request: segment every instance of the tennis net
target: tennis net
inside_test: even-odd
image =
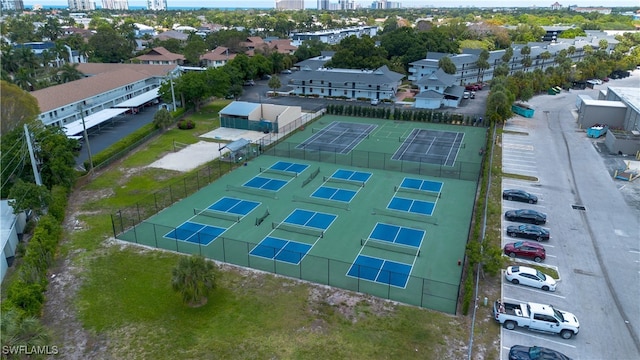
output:
[[[355,131],[348,129],[341,131],[321,129],[316,128],[312,128],[312,133],[318,133],[332,135],[330,136],[335,137],[346,136],[361,139],[369,139],[370,137],[369,133],[365,132]]]
[[[352,180],[348,179],[345,179],[329,176],[330,177],[324,176],[322,181],[328,182],[339,183],[357,185],[355,186],[365,187],[365,182],[361,181]]]
[[[235,191],[254,195],[263,196],[275,199],[277,199],[277,193],[274,191],[244,186],[228,185],[227,186],[227,190],[230,191]]]
[[[199,215],[225,220],[236,222],[238,222],[241,220],[241,216],[234,214],[207,209],[200,209],[194,208],[193,211],[194,211],[194,215]]]
[[[391,242],[372,239],[361,239],[361,246],[367,246],[374,247],[379,249],[415,256],[420,256],[420,252],[419,248],[411,246],[399,244]]]
[[[260,168],[260,172],[277,174],[294,177],[298,177],[298,173],[293,171],[282,170],[270,168]]]
[[[424,190],[418,189],[399,186],[394,186],[394,192],[400,192],[416,194],[427,195],[436,197],[440,198],[441,194],[440,192],[436,192],[428,190]]]
[[[314,236],[322,239],[324,235],[324,231],[316,228],[307,227],[284,222],[272,222],[272,229],[278,229],[308,235]]]
[[[403,143],[407,141],[413,144],[423,144],[442,147],[456,147],[456,141],[447,141],[439,140],[439,138],[426,138],[408,137],[402,138],[404,137],[399,137],[399,143]],[[463,149],[465,148],[465,143],[458,143],[458,146]]]

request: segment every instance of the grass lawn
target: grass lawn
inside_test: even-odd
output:
[[[69,233],[61,250],[61,254],[74,254],[73,264],[81,269],[82,284],[75,298],[79,318],[85,330],[99,337],[108,339],[107,356],[111,358],[161,359],[418,359],[457,359],[466,357],[469,327],[468,318],[452,316],[424,309],[392,303],[371,297],[224,265],[218,265],[216,289],[210,294],[208,303],[200,308],[189,308],[170,287],[171,271],[181,255],[155,250],[144,249],[107,240],[112,234],[110,211],[133,203],[174,181],[179,181],[184,174],[142,168],[169,150],[174,139],[183,143],[196,143],[198,135],[218,126],[218,120],[210,117],[225,104],[218,102],[203,108],[202,112],[194,115],[198,124],[195,129],[187,131],[168,130],[119,164],[99,173],[95,179],[74,193],[78,211],[73,215],[81,229]]]

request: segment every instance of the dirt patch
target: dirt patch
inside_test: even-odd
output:
[[[75,300],[78,291],[82,283],[81,275],[85,269],[74,260],[84,252],[78,251],[68,254],[64,257],[59,258],[51,269],[49,283],[45,296],[46,300],[43,313],[42,322],[52,333],[54,343],[58,346],[59,352],[54,359],[67,359],[71,360],[90,359],[109,359],[106,351],[108,343],[107,339],[94,335],[84,329],[78,317]],[[67,233],[80,229],[85,226],[78,219],[80,205],[89,197],[93,198],[103,196],[102,192],[76,191],[70,197],[68,207],[68,215],[65,220],[64,227]],[[68,238],[64,238],[61,245],[70,240]]]

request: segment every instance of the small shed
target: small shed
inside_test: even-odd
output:
[[[220,151],[225,148],[230,151],[225,155],[225,159],[234,162],[238,162],[242,161],[246,159],[248,154],[248,146],[250,145],[250,141],[241,137],[240,139],[234,141],[220,148]]]

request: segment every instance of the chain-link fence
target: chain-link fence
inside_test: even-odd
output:
[[[112,221],[119,230],[130,226],[128,230],[118,236],[119,239],[142,245],[188,254],[197,254],[211,259],[316,283],[369,294],[378,297],[448,313],[455,314],[458,296],[459,284],[447,283],[391,271],[387,275],[388,284],[361,279],[360,274],[369,274],[380,270],[337,260],[307,254],[303,256],[298,253],[282,254],[288,250],[277,248],[273,248],[273,258],[264,257],[266,245],[261,244],[261,256],[255,256],[250,253],[257,244],[222,236],[209,243],[210,239],[198,232],[189,233],[188,229],[180,229],[180,237],[190,239],[186,241],[170,238],[177,235],[177,228],[144,221],[136,225],[126,224],[126,220],[119,214],[112,215]],[[275,260],[276,254],[292,260],[299,256],[299,263],[291,263]],[[403,282],[406,277],[406,284],[405,288],[389,285],[393,283]],[[348,273],[358,275],[349,277]]]

